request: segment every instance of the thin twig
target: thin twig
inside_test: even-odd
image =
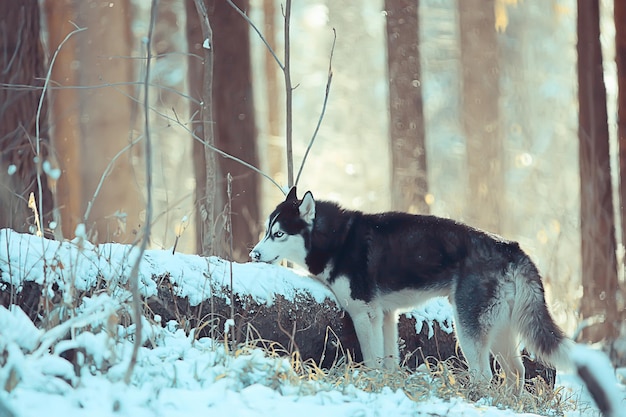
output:
[[[118,152],[111,160],[105,169],[102,175],[94,193],[91,199],[87,204],[87,208],[83,217],[83,223],[86,224],[88,219],[95,200],[99,194],[103,185],[105,180],[108,176],[112,170],[115,163],[123,154],[129,150],[136,144],[143,139],[144,135],[140,135],[132,142],[127,145]]]
[[[283,65],[273,49],[269,44],[263,35],[258,28],[252,21],[238,6],[234,4],[232,0],[226,0],[237,12],[239,14],[243,17],[258,35],[268,50],[275,60],[282,71],[286,70],[285,69],[284,65]]]
[[[323,119],[325,114],[327,104],[329,96],[330,88],[333,75],[332,68],[332,60],[333,58],[336,40],[336,31],[334,27],[333,29],[334,37],[330,55],[328,71],[328,75],[324,99],[322,108],[315,130],[307,148],[299,169],[298,174],[295,181],[294,186],[297,186],[304,166],[307,159],[309,153],[316,138]]]
[[[234,347],[237,343],[236,339],[235,316],[235,309],[233,273],[233,241],[232,218],[232,176],[229,171],[227,174],[227,208],[226,212],[228,225],[227,230],[229,234],[229,241],[230,257],[229,261],[230,273],[230,318],[233,324],[231,327],[232,331],[231,339]]]
[[[42,89],[42,94],[40,95],[35,122],[36,136],[36,155],[40,158],[38,165],[39,168],[43,162],[40,157],[40,123],[41,113],[47,89],[48,91],[52,71],[59,53],[64,44],[75,34],[86,30],[88,28],[80,28],[72,22],[71,23],[77,28],[66,35],[66,36],[58,46],[53,55],[49,65]],[[43,205],[42,198],[43,200],[41,181],[41,169],[38,168],[37,173],[37,179],[39,190],[39,208],[40,222],[43,226]]]
[[[172,117],[155,109],[151,106],[150,110],[154,113],[175,124],[190,134],[193,139],[198,141],[213,151],[226,158],[234,161],[252,170],[267,179],[285,194],[286,194],[281,185],[276,182],[273,178],[256,167],[212,145],[205,143],[207,142],[198,136],[189,128],[177,118]],[[117,157],[126,150],[136,143],[142,137],[140,137],[121,151],[115,156]],[[137,100],[137,99],[129,95],[127,97],[133,100]]]
[[[41,156],[41,148],[40,125],[41,113],[47,89],[50,82],[51,73],[56,61],[58,55],[61,49],[68,40],[75,34],[87,29],[85,28],[80,28],[74,24],[76,29],[66,35],[55,51],[50,62],[40,97],[36,113],[35,128],[37,171],[38,203],[39,205],[39,215],[35,217],[40,228],[43,228],[44,222],[43,221],[43,190],[41,178],[43,162]],[[44,283],[47,279],[47,268],[44,268]],[[45,246],[43,238],[42,241],[42,248]],[[46,307],[49,308],[49,303],[46,303]],[[57,227],[62,227],[59,223]],[[42,230],[42,238],[43,236],[43,229]]]
[[[206,143],[203,139],[199,137],[190,129],[179,121],[164,114],[160,113],[153,109],[153,111],[157,112],[163,117],[178,125],[191,135],[193,139],[198,141],[213,151],[226,158],[233,160],[242,165],[252,170],[265,178],[271,182],[284,193],[283,187],[279,184],[270,176],[262,171],[258,168],[234,156],[229,154],[222,150],[212,145]]]
[[[146,216],[141,244],[133,266],[129,280],[132,294],[133,315],[133,319],[135,323],[135,337],[133,345],[133,349],[130,362],[124,378],[126,384],[129,384],[136,364],[138,352],[142,342],[142,318],[141,299],[139,291],[139,267],[150,238],[152,211],[152,151],[150,133],[150,126],[149,83],[151,64],[152,59],[151,52],[151,43],[157,15],[158,0],[152,0],[150,22],[146,44],[146,57],[147,55],[144,82],[144,114],[145,158],[147,202],[146,205]]]
[[[45,89],[48,91],[67,90],[65,89],[76,90],[85,89],[92,90],[97,89],[110,88],[139,85],[143,86],[145,83],[142,81],[131,81],[125,82],[105,83],[85,85],[59,85],[53,79],[49,82],[56,85],[48,85]],[[154,83],[149,83],[150,87],[158,88],[165,91],[172,93],[179,96],[184,99],[196,104],[201,104],[200,101],[174,88],[160,84]],[[30,91],[43,90],[45,87],[34,86],[26,84],[20,84],[0,83],[0,89],[9,89],[17,91]],[[46,80],[46,78],[33,78],[37,81]]]

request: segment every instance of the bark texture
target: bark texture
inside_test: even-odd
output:
[[[387,59],[389,82],[389,97],[390,133],[392,160],[391,186],[392,190],[392,207],[397,210],[425,214],[429,212],[426,196],[428,190],[424,120],[421,83],[422,83],[419,47],[419,28],[418,19],[419,1],[411,0],[385,0],[387,38]]]
[[[583,300],[581,304],[581,312],[584,318],[600,318],[602,322],[584,329],[583,339],[595,342],[601,340],[614,341],[619,336],[618,303],[619,290],[618,285],[615,232],[610,167],[609,136],[607,120],[606,91],[604,83],[600,38],[599,15],[599,0],[578,0],[578,46],[579,118],[579,149],[581,189],[581,233]]]
[[[44,223],[41,227],[46,227],[51,217],[53,202],[47,179],[41,168],[44,161],[49,161],[50,148],[47,99],[43,100],[41,110],[38,115],[38,110],[46,73],[44,52],[40,40],[40,15],[38,2],[34,0],[25,0],[20,2],[0,1],[0,177],[0,227],[9,227],[22,232],[28,231],[30,225],[35,225],[33,212],[28,207],[29,194],[33,193],[39,210],[44,217]],[[38,174],[41,180],[41,186],[38,185]],[[37,120],[39,120],[39,130],[37,133]]]
[[[502,162],[502,141],[499,117],[499,86],[498,49],[495,25],[494,0],[458,0],[461,49],[463,124],[467,144],[469,223],[495,233],[501,232],[501,205],[504,188]]]
[[[209,1],[208,11],[213,31],[214,55],[214,89],[213,93],[216,143],[218,148],[254,166],[260,166],[257,151],[257,137],[252,89],[249,25],[227,2],[220,0]],[[249,250],[258,240],[260,220],[259,198],[258,194],[259,178],[256,173],[236,161],[227,158],[219,157],[217,201],[223,201],[222,205],[216,206],[219,213],[226,205],[226,196],[227,185],[225,180],[228,173],[232,176],[232,205],[230,213],[223,213],[232,220],[232,229],[227,232],[227,227],[217,228],[217,241],[223,245],[222,253],[230,255],[229,232],[233,235],[233,259],[243,261],[248,259]],[[234,2],[241,10],[248,10],[249,6],[248,0],[239,0]]]

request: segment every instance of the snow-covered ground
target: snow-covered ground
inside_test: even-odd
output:
[[[137,363],[129,385],[123,381],[131,357],[133,326],[125,328],[117,324],[116,315],[128,306],[129,294],[118,285],[115,290],[84,298],[81,304],[65,312],[55,312],[67,318],[46,331],[37,328],[19,308],[0,308],[0,417],[55,416],[201,416],[222,414],[232,416],[309,416],[374,416],[378,415],[445,416],[489,416],[498,417],[524,415],[490,406],[488,399],[473,404],[460,399],[442,400],[434,394],[416,401],[400,389],[383,388],[371,393],[350,384],[336,385],[324,379],[304,378],[293,369],[289,358],[272,357],[260,349],[244,348],[229,352],[223,343],[186,334],[174,321],[162,325],[143,320],[145,346],[140,349]],[[79,238],[62,243],[0,229],[0,285],[9,282],[17,288],[26,280],[34,281],[50,289],[54,283],[63,289],[75,288],[81,290],[93,287],[98,280],[105,280],[109,288],[126,282],[136,251],[129,246],[111,244],[94,246]],[[157,294],[153,276],[168,270],[180,293],[197,303],[211,296],[226,296],[210,293],[207,277],[226,286],[230,286],[230,264],[224,260],[172,253],[168,251],[148,251],[143,258],[140,270],[141,291],[144,296]],[[233,264],[233,287],[236,292],[249,294],[256,300],[270,304],[275,294],[294,297],[304,290],[319,302],[332,295],[321,283],[281,267],[252,264]],[[589,398],[575,376],[560,373],[557,384],[563,398],[577,406],[565,415],[587,417],[598,415]],[[446,304],[439,299],[411,314],[428,322],[431,311],[442,320]],[[76,366],[62,357],[62,352],[78,350]]]

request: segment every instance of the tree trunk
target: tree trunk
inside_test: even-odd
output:
[[[285,153],[285,147],[280,121],[279,103],[280,91],[279,87],[278,74],[280,70],[274,58],[269,51],[264,51],[264,62],[266,90],[267,120],[267,155],[269,174],[274,178],[278,178],[286,172]],[[275,52],[277,45],[276,39],[275,4],[275,0],[263,0],[263,11],[265,23],[264,37]]]
[[[73,0],[45,0],[45,12],[47,20],[49,52],[51,56],[59,49],[51,74],[51,79],[61,88],[48,91],[51,105],[52,135],[51,139],[54,150],[59,159],[61,175],[58,181],[57,196],[62,223],[58,225],[64,236],[73,237],[76,225],[81,222],[84,211],[82,187],[81,164],[82,159],[80,137],[79,90],[71,87],[79,84],[78,68],[72,63],[79,62],[77,51],[79,32],[68,38],[63,47],[59,48],[64,39],[76,28],[71,22],[77,21],[77,10]]]
[[[208,11],[213,31],[214,55],[214,87],[213,91],[216,145],[219,149],[252,165],[258,166],[259,161],[257,152],[255,115],[252,90],[249,25],[225,0],[209,1]],[[218,196],[217,201],[223,204],[216,207],[217,212],[226,205],[226,177],[229,172],[232,177],[232,204],[231,213],[224,213],[226,217],[230,216],[232,221],[233,259],[242,261],[248,259],[249,248],[258,240],[260,217],[258,189],[260,180],[256,173],[234,160],[218,157]],[[217,241],[223,245],[222,254],[229,254],[228,233],[219,234],[226,231],[227,226],[219,227],[219,222],[216,231],[218,235]],[[241,10],[248,10],[248,0],[234,1]]]
[[[599,21],[599,0],[578,0],[578,42],[579,126],[581,194],[581,229],[583,300],[581,310],[583,317],[588,318],[599,316],[604,317],[604,323],[588,327],[583,333],[583,338],[594,342],[604,339],[613,342],[618,335],[617,300],[618,291],[615,232],[610,169],[609,140],[606,103],[606,92],[603,77]]]
[[[397,210],[418,213],[429,213],[429,207],[426,200],[428,188],[426,164],[425,132],[421,85],[421,71],[419,47],[419,26],[418,19],[419,1],[411,0],[385,0],[385,5],[387,28],[387,58],[389,82],[389,91],[390,133],[392,160],[392,175],[391,179],[392,197],[392,207]]]
[[[467,146],[467,158],[469,182],[469,223],[497,234],[501,228],[501,202],[503,197],[502,142],[498,107],[499,89],[498,49],[495,27],[494,0],[458,0],[461,49],[463,124]]]
[[[81,146],[79,175],[82,179],[81,196],[82,212],[70,217],[82,219],[85,212],[89,209],[89,216],[84,222],[93,235],[91,240],[99,242],[134,242],[143,224],[142,214],[145,207],[143,194],[139,186],[135,160],[140,158],[139,147],[132,145],[137,139],[132,130],[138,110],[132,99],[135,95],[132,87],[127,84],[136,79],[133,69],[131,28],[132,13],[129,0],[118,0],[114,2],[83,1],[77,2],[79,26],[88,28],[78,38],[79,73],[80,85],[85,87],[98,86],[103,88],[82,88],[79,93]],[[104,181],[100,190],[92,205],[88,204],[94,197],[102,177],[112,162],[113,166]]]
[[[37,209],[44,219],[43,229],[47,226],[53,206],[53,201],[46,176],[41,170],[42,163],[49,160],[48,106],[45,98],[38,116],[38,108],[46,75],[44,54],[40,40],[40,14],[38,2],[34,0],[26,0],[19,2],[8,0],[0,0],[0,76],[0,161],[0,227],[10,227],[19,231],[29,231],[29,225],[36,225],[33,212],[28,206],[29,194],[33,193],[36,200]],[[38,170],[41,178],[41,188],[38,183]],[[37,132],[37,120],[39,120],[39,132]],[[37,156],[39,163],[35,162]]]

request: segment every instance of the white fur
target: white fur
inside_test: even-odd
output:
[[[347,311],[352,319],[361,348],[365,365],[371,367],[379,367],[383,364],[386,369],[394,369],[399,365],[398,334],[397,324],[399,311],[413,308],[436,296],[445,295],[443,291],[420,291],[407,289],[377,296],[369,303],[351,298],[350,281],[345,277],[338,277],[329,285],[342,308]],[[327,281],[328,273],[322,273],[322,278]]]
[[[315,202],[312,194],[309,190],[303,198],[299,208],[300,215],[303,220],[309,224],[312,224],[315,217]]]
[[[279,222],[275,222],[265,236],[250,252],[250,256],[257,261],[270,263],[274,264],[286,259],[302,266],[306,266],[305,257],[306,259],[306,253],[303,236],[299,235],[290,235],[281,230]],[[283,233],[281,237],[274,236],[278,232]],[[256,252],[257,256],[253,256]]]
[[[343,276],[339,276],[329,286],[337,298],[338,302],[349,314],[353,322],[360,345],[365,365],[369,367],[380,367],[384,354],[389,348],[385,349],[384,333],[383,328],[383,312],[381,308],[375,304],[352,298],[349,279]],[[396,340],[394,339],[392,344],[396,345]]]

